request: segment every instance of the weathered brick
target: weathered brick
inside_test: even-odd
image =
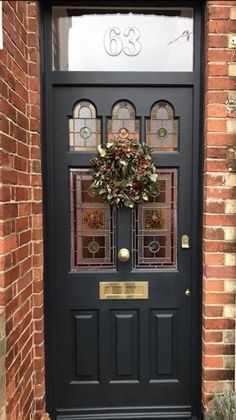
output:
[[[227,369],[231,369],[234,370],[235,366],[235,357],[233,356],[224,356],[223,361],[223,367]]]
[[[236,264],[235,254],[236,238],[236,198],[235,194],[236,180],[235,173],[228,173],[227,152],[229,146],[234,145],[236,132],[234,103],[236,99],[235,82],[236,73],[235,66],[235,47],[232,43],[232,39],[236,33],[236,27],[234,17],[234,1],[207,1],[207,19],[206,34],[208,46],[206,53],[207,66],[206,89],[205,130],[205,158],[204,171],[206,172],[204,180],[204,196],[205,200],[204,209],[204,227],[203,236],[206,240],[204,244],[204,289],[203,304],[204,324],[203,364],[203,403],[208,404],[213,392],[224,392],[226,385],[233,386],[233,373],[234,333],[234,319]],[[211,336],[215,333],[219,333],[219,336]],[[230,345],[225,347],[222,343]]]
[[[0,61],[1,80],[0,85],[2,100],[1,106],[2,118],[0,122],[1,136],[0,167],[0,179],[2,183],[0,195],[0,250],[1,254],[0,263],[0,304],[5,304],[6,323],[0,312],[0,407],[1,413],[0,418],[23,419],[28,419],[35,415],[36,404],[39,416],[44,411],[44,382],[42,376],[37,376],[35,372],[40,364],[34,358],[34,328],[43,332],[43,311],[37,322],[33,320],[34,311],[33,286],[35,278],[40,286],[37,290],[38,301],[42,300],[43,289],[42,284],[42,222],[40,201],[42,200],[40,175],[41,171],[40,130],[40,111],[39,23],[38,6],[37,2],[15,1],[4,1],[3,8],[4,47],[1,52]],[[7,379],[7,413],[5,413],[5,398],[4,394],[5,386],[2,369],[4,365],[5,339],[1,332],[2,323],[6,329],[6,337],[7,355],[6,359]],[[38,220],[37,227],[32,226],[32,211],[37,212]],[[44,351],[37,355],[41,364],[41,371],[43,376],[43,364]],[[41,379],[41,395],[36,395],[35,388]],[[37,267],[34,267],[33,251],[37,257]],[[43,336],[38,344],[43,348]],[[35,174],[35,179],[31,174],[32,168]],[[37,136],[30,130],[37,130]],[[33,203],[34,199],[38,201],[37,205]],[[41,257],[41,266],[38,265]]]
[[[227,344],[227,343],[229,344],[233,344],[235,341],[235,334],[234,330],[230,330],[226,331],[223,331],[223,342]]]

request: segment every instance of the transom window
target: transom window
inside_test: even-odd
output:
[[[121,8],[117,13],[114,9],[89,11],[82,8],[53,7],[53,70],[66,71],[149,71],[155,72],[160,71],[164,72],[169,71],[176,72],[193,70],[193,50],[194,40],[193,9],[189,8],[147,9],[141,11],[135,8],[130,11],[126,8]]]

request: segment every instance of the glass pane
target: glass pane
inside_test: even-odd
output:
[[[73,112],[73,118],[69,119],[69,147],[70,151],[96,151],[98,146],[101,142],[101,120],[96,117],[96,110],[93,104],[88,101],[80,101],[75,105]]]
[[[92,179],[89,169],[70,169],[70,196],[71,218],[71,259],[72,269],[115,268],[115,210],[103,202],[99,196],[91,196],[89,189]]]
[[[137,209],[133,211],[133,254],[134,268],[138,269],[145,268],[177,268],[177,169],[158,169],[158,184],[160,191],[159,195],[153,198],[151,202],[146,203],[139,205]]]
[[[112,118],[108,120],[108,141],[111,141],[115,139],[121,138],[125,139],[126,138],[134,139],[139,141],[140,137],[140,124],[139,120],[135,118],[135,111],[134,107],[130,102],[126,101],[120,101],[115,104],[112,110]]]
[[[175,8],[140,11],[133,9],[132,13],[123,7],[118,13],[110,11],[97,10],[89,13],[81,8],[74,9],[59,7],[53,7],[53,31],[52,35],[53,51],[53,70],[77,71],[193,71],[193,8]]]
[[[146,119],[146,141],[149,146],[151,146],[154,151],[163,152],[170,152],[177,151],[178,147],[178,119],[174,115],[174,110],[171,104],[165,101],[159,101],[152,107],[151,112],[151,117]]]

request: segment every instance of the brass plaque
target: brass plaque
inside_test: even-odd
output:
[[[182,247],[183,249],[187,249],[190,248],[189,240],[189,236],[185,234],[186,235],[182,235]]]
[[[99,282],[99,296],[100,300],[106,300],[111,299],[109,300],[132,299],[148,299],[149,295],[149,286],[147,281],[143,281],[135,282],[129,281],[125,282]]]

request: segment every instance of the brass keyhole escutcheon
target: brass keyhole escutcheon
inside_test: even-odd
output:
[[[130,251],[126,248],[121,248],[118,253],[118,258],[120,261],[125,262],[129,260],[130,256]]]
[[[188,289],[185,291],[185,295],[188,297],[191,296],[191,292],[190,289]]]

